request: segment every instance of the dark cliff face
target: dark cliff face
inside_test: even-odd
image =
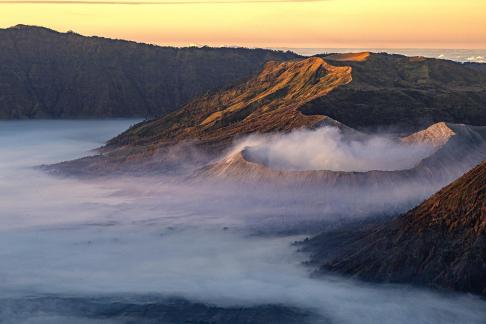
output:
[[[267,60],[288,60],[298,57],[294,54],[260,49],[216,48],[178,48],[154,46],[132,42],[94,37],[86,37],[73,33],[61,33],[45,28],[19,25],[15,27],[0,30],[0,119],[17,118],[145,117],[158,116],[175,109],[200,95],[244,81],[259,71]]]
[[[422,127],[441,121],[474,125],[486,125],[486,64],[465,64],[444,60],[384,54],[372,54],[364,61],[339,61],[329,60],[330,64],[351,66],[353,70],[353,81],[349,84],[340,88],[326,96],[320,97],[303,107],[302,111],[307,114],[324,114],[354,128],[372,128],[381,126],[398,125],[411,128]]]
[[[307,247],[314,252],[313,262],[319,265],[321,272],[333,271],[371,281],[409,283],[452,289],[486,295],[486,160],[460,178],[444,188],[414,209],[395,219],[382,224],[332,233],[325,233],[307,242]]]

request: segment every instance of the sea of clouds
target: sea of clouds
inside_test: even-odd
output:
[[[78,296],[89,298],[104,296],[163,296],[174,297],[226,307],[277,304],[289,305],[312,311],[333,323],[483,323],[486,318],[486,303],[475,297],[461,294],[446,295],[404,286],[372,285],[333,276],[315,279],[310,276],[311,269],[301,265],[307,256],[297,252],[292,242],[302,239],[315,230],[316,224],[331,224],[347,218],[365,217],[375,213],[385,213],[391,207],[378,201],[378,197],[357,200],[363,192],[343,193],[300,191],[296,192],[254,187],[248,189],[238,185],[183,181],[173,177],[124,177],[88,179],[54,177],[32,167],[83,156],[134,122],[130,120],[110,120],[106,121],[24,121],[0,122],[0,322],[31,323],[66,323],[66,317],[35,312],[24,314],[5,308],[1,300],[13,299],[27,302],[33,296]],[[428,189],[408,198],[414,201],[427,194]],[[70,317],[69,322],[87,323],[87,319]],[[316,141],[324,137],[322,133],[318,133]],[[405,194],[398,191],[391,198]],[[289,138],[298,138],[300,133]]]

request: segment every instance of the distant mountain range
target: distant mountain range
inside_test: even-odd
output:
[[[0,30],[0,119],[31,118],[95,118],[118,117],[155,117],[174,110],[194,98],[215,90],[225,88],[243,81],[255,75],[268,60],[288,60],[300,57],[293,53],[259,49],[227,48],[184,48],[162,47],[126,41],[82,36],[72,32],[62,33],[40,27],[20,25]]]
[[[304,243],[313,253],[313,263],[318,265],[320,272],[336,272],[367,280],[382,282],[411,283],[464,291],[486,296],[486,160],[460,178],[444,188],[421,204],[398,218],[377,225],[324,233]]]
[[[0,31],[0,119],[25,118],[66,118],[157,117],[175,110],[196,99],[198,103],[192,102],[193,110],[208,104],[204,111],[214,110],[219,99],[226,105],[230,104],[229,97],[236,95],[235,90],[246,91],[244,95],[251,107],[237,110],[245,114],[261,103],[261,98],[251,99],[251,91],[260,92],[267,102],[270,98],[257,87],[267,87],[271,91],[270,83],[279,81],[288,82],[281,77],[275,79],[275,73],[289,69],[288,73],[295,73],[295,65],[290,62],[303,58],[295,53],[258,49],[194,47],[188,48],[164,47],[98,37],[86,37],[72,32],[61,33],[42,27],[19,25]],[[419,124],[423,126],[440,121],[486,126],[486,115],[484,107],[486,100],[486,65],[396,55],[360,53],[366,57],[360,60],[346,58],[346,54],[324,55],[323,71],[315,71],[321,78],[332,78],[333,71],[348,70],[347,84],[330,85],[326,91],[301,98],[299,112],[305,115],[325,115],[355,128],[402,124],[406,126]],[[307,78],[307,87],[320,86],[306,73],[297,73],[298,78]],[[285,86],[273,84],[281,90],[273,93],[274,98],[285,97]],[[291,61],[286,65],[271,64],[262,72],[263,65],[269,61]],[[245,90],[244,82],[250,79],[259,83]],[[275,70],[263,80],[262,76],[269,68]],[[229,88],[229,92],[218,92]],[[300,91],[306,91],[304,84]],[[305,61],[296,66],[306,65]],[[260,76],[253,79],[260,72]]]

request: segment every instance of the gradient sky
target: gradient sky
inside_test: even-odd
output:
[[[231,45],[267,47],[380,48],[486,48],[486,0],[279,0],[179,0],[157,1],[130,0],[44,1],[40,0],[24,1],[0,1],[0,27],[8,27],[18,24],[41,25],[61,31],[73,30],[85,35],[98,35],[158,44],[182,46],[195,44],[217,46]]]

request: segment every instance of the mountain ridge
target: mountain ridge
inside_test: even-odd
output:
[[[201,95],[242,82],[256,74],[267,60],[290,60],[301,57],[293,53],[259,49],[194,47],[180,48],[159,46],[123,40],[112,39],[95,36],[85,36],[72,32],[61,33],[44,27],[20,25],[0,30],[0,112],[0,119],[41,118],[62,118],[153,117],[162,115]]]
[[[136,145],[140,140],[144,142],[156,140],[162,143],[168,143],[196,138],[202,143],[230,141],[235,135],[239,136],[257,131],[262,132],[282,130],[283,131],[305,126],[312,127],[325,120],[326,116],[306,116],[300,113],[299,107],[316,97],[325,95],[340,86],[352,82],[351,69],[347,67],[335,67],[327,63],[322,58],[312,57],[300,61],[278,62],[268,62],[256,77],[241,85],[200,98],[192,102],[173,113],[158,119],[142,123],[109,141],[107,145]],[[270,119],[270,123],[260,122],[266,119]],[[150,134],[145,130],[151,129]]]

